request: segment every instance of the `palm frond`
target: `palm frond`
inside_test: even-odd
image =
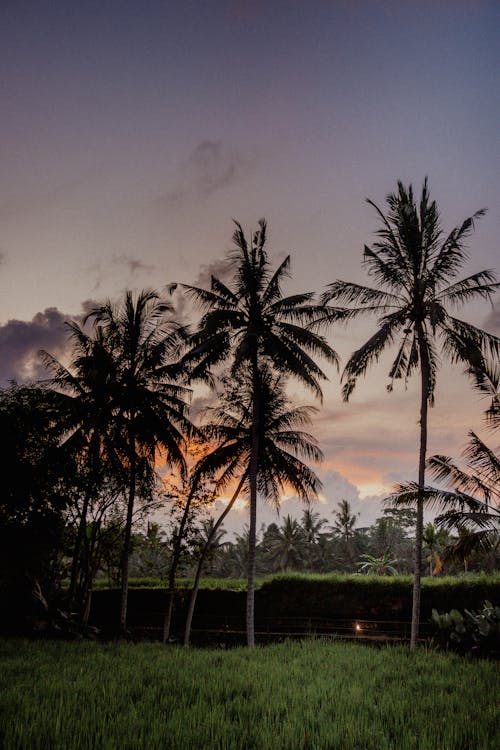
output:
[[[388,316],[385,323],[381,327],[363,346],[352,354],[346,366],[342,375],[342,379],[345,383],[342,393],[345,401],[349,401],[348,400],[355,387],[356,381],[358,377],[364,374],[372,362],[377,361],[387,345],[393,343],[396,334],[401,326],[401,322],[398,316],[393,323],[391,316]]]
[[[374,309],[384,312],[394,307],[399,307],[401,303],[401,297],[391,293],[353,283],[340,280],[336,281],[328,285],[321,298],[321,302],[324,306],[333,299],[341,304],[358,304],[364,307],[370,305],[370,312]]]
[[[481,298],[491,302],[492,296],[500,287],[500,283],[496,283],[496,277],[495,272],[491,269],[486,269],[461,280],[439,291],[437,295],[437,299],[444,303],[447,302],[456,305],[460,305],[472,299]]]

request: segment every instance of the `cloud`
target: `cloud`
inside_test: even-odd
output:
[[[483,328],[489,332],[493,333],[497,335],[500,334],[500,306],[496,306],[498,307],[493,307],[490,313],[485,320],[483,324]]]
[[[116,279],[117,271],[121,271],[125,270],[127,278],[123,277],[123,283],[126,284],[135,281],[137,276],[141,274],[151,275],[158,270],[155,265],[146,263],[142,259],[123,254],[113,254],[109,260],[105,261],[100,260],[94,264],[87,267],[87,272],[96,278],[92,288],[92,292],[96,292],[111,279]]]
[[[191,200],[199,201],[205,200],[215,193],[230,187],[246,174],[251,163],[236,153],[229,151],[221,140],[204,140],[197,145],[181,167],[179,179],[176,187],[157,201],[161,205],[173,208]]]
[[[127,268],[129,275],[133,276],[140,272],[145,272],[149,274],[156,270],[156,265],[144,263],[142,260],[125,255],[113,255],[111,259],[111,264],[115,266],[123,267]]]
[[[47,376],[47,372],[40,359],[38,353],[40,349],[45,349],[55,356],[60,357],[64,352],[67,346],[68,332],[64,324],[68,317],[54,307],[50,307],[36,314],[31,321],[24,321],[12,319],[0,328],[0,348],[2,352],[2,357],[0,361],[0,383],[6,385],[9,380],[20,382],[34,381]]]
[[[312,510],[320,514],[321,518],[326,518],[329,524],[333,523],[335,513],[341,500],[346,500],[350,503],[352,513],[357,515],[357,527],[364,527],[373,524],[376,518],[382,515],[384,495],[373,495],[362,498],[357,487],[350,482],[345,476],[335,471],[320,471],[318,473],[323,483],[323,490],[318,500],[313,502],[311,506]],[[282,498],[279,514],[274,507],[265,501],[259,500],[257,515],[257,524],[259,529],[263,524],[267,526],[271,523],[281,523],[283,518],[287,515],[300,520],[303,511],[307,506],[295,497]],[[224,522],[228,540],[231,540],[234,534],[242,532],[244,527],[248,522],[248,507],[243,499],[238,501]],[[216,501],[213,513],[214,518],[218,517],[226,505],[227,499]]]

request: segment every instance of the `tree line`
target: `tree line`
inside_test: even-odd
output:
[[[127,601],[134,518],[158,504],[167,501],[176,518],[169,566],[164,641],[169,639],[176,576],[198,509],[228,491],[233,494],[221,517],[214,522],[201,548],[193,592],[193,606],[205,556],[214,552],[214,541],[238,496],[249,499],[249,530],[242,546],[246,551],[248,645],[254,645],[254,588],[258,561],[257,498],[279,506],[282,494],[291,491],[308,505],[322,488],[314,469],[323,456],[315,438],[307,431],[314,407],[298,407],[291,402],[286,386],[293,378],[321,402],[325,374],[322,361],[339,369],[339,357],[325,336],[330,327],[369,315],[377,320],[376,332],[348,359],[342,373],[342,398],[349,400],[358,380],[388,347],[397,347],[387,388],[417,372],[421,383],[418,482],[399,487],[392,501],[415,505],[414,582],[411,647],[418,639],[424,525],[423,510],[432,490],[426,485],[428,406],[432,406],[440,361],[443,356],[466,367],[479,384],[482,376],[498,386],[499,338],[451,315],[450,310],[475,298],[490,300],[499,286],[491,269],[456,280],[467,257],[466,244],[481,210],[444,235],[437,206],[432,200],[425,180],[418,203],[411,188],[399,182],[396,191],[387,197],[386,213],[370,200],[380,222],[373,245],[364,247],[363,260],[373,287],[335,280],[319,298],[313,291],[285,296],[283,288],[290,271],[290,256],[274,269],[267,248],[267,227],[264,219],[248,238],[237,222],[228,259],[232,275],[229,283],[213,276],[209,289],[180,285],[201,313],[196,326],[178,324],[170,296],[178,284],[172,284],[163,296],[152,290],[127,291],[119,303],[104,302],[90,309],[83,324],[68,323],[72,349],[69,363],[61,363],[48,352],[41,353],[52,378],[36,387],[13,385],[1,393],[0,414],[3,435],[10,436],[4,452],[9,469],[0,504],[4,552],[13,581],[31,572],[32,581],[62,551],[65,537],[71,536],[71,566],[67,596],[69,608],[85,620],[89,611],[92,585],[99,563],[95,550],[120,537],[120,633],[127,633]],[[467,496],[477,494],[477,482],[460,483],[450,461],[430,464],[437,477],[455,483],[454,492],[434,496],[433,500],[456,510],[455,526],[468,526],[463,513],[473,512],[490,531],[495,522],[495,474],[488,473],[483,482],[492,487],[471,507]],[[214,404],[195,424],[189,410],[193,385],[207,383],[214,391]],[[278,550],[285,531],[277,527],[266,532],[267,555]],[[157,475],[160,463],[175,475],[169,488]],[[484,458],[485,442],[468,455],[473,465]],[[371,565],[369,548],[363,552],[367,569]],[[493,394],[491,409],[498,409],[498,392]],[[287,534],[293,536],[294,522],[289,518]]]

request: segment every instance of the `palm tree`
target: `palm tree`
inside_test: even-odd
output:
[[[306,565],[308,570],[314,570],[318,564],[321,564],[324,551],[324,545],[327,535],[321,531],[327,523],[327,519],[321,518],[319,513],[315,512],[309,507],[303,510],[301,522],[306,544]]]
[[[289,275],[290,261],[289,255],[272,273],[266,249],[266,221],[260,220],[258,229],[248,242],[238,222],[233,236],[234,248],[228,257],[235,267],[231,288],[213,276],[210,291],[186,285],[189,295],[205,310],[197,331],[191,339],[191,350],[184,360],[191,365],[192,379],[207,379],[215,367],[230,357],[232,375],[246,371],[250,374],[249,386],[252,396],[252,440],[249,471],[250,509],[250,538],[247,603],[247,640],[249,646],[254,646],[254,598],[255,552],[258,474],[260,401],[259,376],[264,359],[268,359],[276,371],[295,377],[321,398],[320,382],[326,377],[312,357],[321,355],[334,364],[338,363],[337,354],[317,331],[329,323],[324,306],[313,303],[313,292],[284,297],[281,290],[284,278]]]
[[[419,203],[414,198],[412,186],[406,187],[398,181],[398,190],[387,197],[388,211],[386,215],[373,201],[367,201],[376,211],[383,226],[377,231],[378,239],[372,247],[364,246],[364,259],[368,272],[379,285],[378,289],[338,280],[329,286],[323,297],[325,303],[332,300],[352,306],[337,309],[337,319],[347,321],[362,315],[373,314],[378,316],[379,328],[362,347],[352,354],[344,370],[343,399],[348,400],[359,376],[365,374],[370,364],[377,361],[386,348],[398,341],[397,353],[389,374],[389,391],[396,379],[408,379],[416,370],[420,371],[421,389],[417,516],[412,614],[411,648],[416,647],[419,627],[424,495],[428,407],[433,405],[437,372],[439,364],[438,349],[453,362],[462,362],[472,367],[481,360],[481,351],[487,348],[498,357],[500,339],[452,316],[446,308],[460,305],[476,297],[491,300],[492,293],[498,288],[493,271],[485,270],[456,282],[457,274],[467,258],[465,242],[473,230],[477,219],[486,212],[481,209],[444,237],[437,206],[431,199],[425,179]]]
[[[268,539],[268,552],[270,559],[273,564],[279,571],[292,570],[297,570],[302,567],[305,553],[305,537],[303,529],[297,520],[288,515],[284,517],[281,527],[276,527],[275,533]]]
[[[291,407],[285,393],[283,377],[272,375],[270,363],[262,361],[258,376],[259,383],[258,448],[256,476],[258,492],[278,509],[283,492],[291,488],[303,502],[309,502],[316,497],[321,485],[316,475],[301,459],[305,458],[318,463],[323,457],[312,435],[298,428],[310,423],[312,407]],[[185,644],[189,643],[189,633],[203,560],[218,529],[242,490],[250,493],[251,485],[249,480],[254,436],[253,431],[254,418],[253,395],[249,386],[253,378],[249,372],[238,377],[234,387],[225,394],[220,405],[212,410],[213,420],[206,433],[219,444],[197,467],[201,474],[213,474],[217,466],[222,470],[215,486],[220,490],[238,477],[237,486],[229,503],[215,524],[199,561],[185,632]]]
[[[194,428],[187,416],[189,390],[178,383],[181,371],[176,362],[185,334],[185,330],[170,319],[172,305],[160,299],[156,292],[144,290],[135,296],[130,290],[126,292],[123,300],[117,306],[109,302],[91,309],[87,317],[95,326],[101,328],[115,360],[116,375],[113,384],[113,395],[117,411],[117,422],[124,446],[121,458],[128,471],[127,510],[121,568],[122,582],[120,613],[120,631],[125,635],[128,591],[128,565],[133,513],[137,495],[147,493],[157,457],[161,455],[168,464],[184,475],[185,467],[184,452],[187,438],[194,434]]]
[[[357,517],[359,514],[352,513],[350,502],[344,499],[338,503],[338,510],[334,514],[334,522],[330,528],[333,533],[333,537],[341,539],[342,555],[346,569],[352,569],[353,563],[353,543],[357,533],[356,528]]]
[[[425,486],[424,499],[429,505],[439,508],[442,512],[435,520],[437,526],[444,530],[460,532],[457,541],[446,548],[445,557],[460,557],[465,560],[476,547],[494,548],[498,546],[500,527],[500,460],[498,452],[489,447],[475,432],[470,431],[468,444],[462,454],[462,462],[443,455],[432,456],[426,463],[432,475],[442,486],[438,488]],[[499,397],[500,369],[493,359],[486,357],[468,371],[478,392],[489,399],[490,403],[484,414],[487,426],[494,431],[500,427],[500,402]],[[406,506],[416,502],[418,488],[415,483],[407,482],[397,486],[387,501],[397,506]]]
[[[91,336],[74,321],[67,324],[73,346],[72,358],[67,368],[45,350],[40,353],[45,364],[52,374],[50,385],[58,391],[62,400],[57,419],[64,436],[61,442],[61,449],[64,455],[74,457],[80,469],[80,478],[83,485],[83,501],[79,514],[78,530],[73,555],[69,592],[70,604],[74,606],[78,574],[84,565],[82,558],[89,508],[98,495],[100,486],[111,480],[117,488],[122,475],[117,443],[119,437],[116,427],[117,408],[113,396],[113,386],[116,379],[116,362],[100,326],[96,327]]]

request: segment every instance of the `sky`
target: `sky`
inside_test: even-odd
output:
[[[378,220],[366,197],[382,206],[399,178],[419,191],[426,174],[447,231],[481,207],[489,207],[469,243],[470,257],[463,274],[499,265],[500,207],[499,133],[500,3],[486,0],[344,0],[301,2],[293,0],[142,1],[4,0],[0,5],[0,385],[43,375],[36,353],[41,347],[62,358],[68,350],[64,321],[81,315],[88,301],[119,297],[126,288],[164,288],[169,282],[208,284],[211,272],[218,272],[231,245],[234,217],[250,230],[262,216],[268,220],[270,258],[276,265],[290,252],[293,272],[286,291],[321,291],[336,278],[368,283],[361,261],[363,245],[373,240]],[[327,518],[342,498],[349,499],[364,524],[380,513],[380,500],[398,481],[415,478],[418,454],[418,382],[386,393],[388,359],[383,358],[360,384],[348,404],[341,403],[339,377],[332,368],[313,430],[326,456],[319,472],[325,486],[319,509]],[[458,367],[442,366],[430,422],[429,451],[457,455],[470,428],[480,429],[483,406]],[[374,331],[375,320],[330,331],[329,340],[343,361]],[[500,305],[473,304],[462,312],[467,320],[500,334]],[[297,400],[312,404],[313,396],[292,385]],[[262,508],[261,520],[269,522],[272,511]],[[295,506],[284,501],[282,513]]]

